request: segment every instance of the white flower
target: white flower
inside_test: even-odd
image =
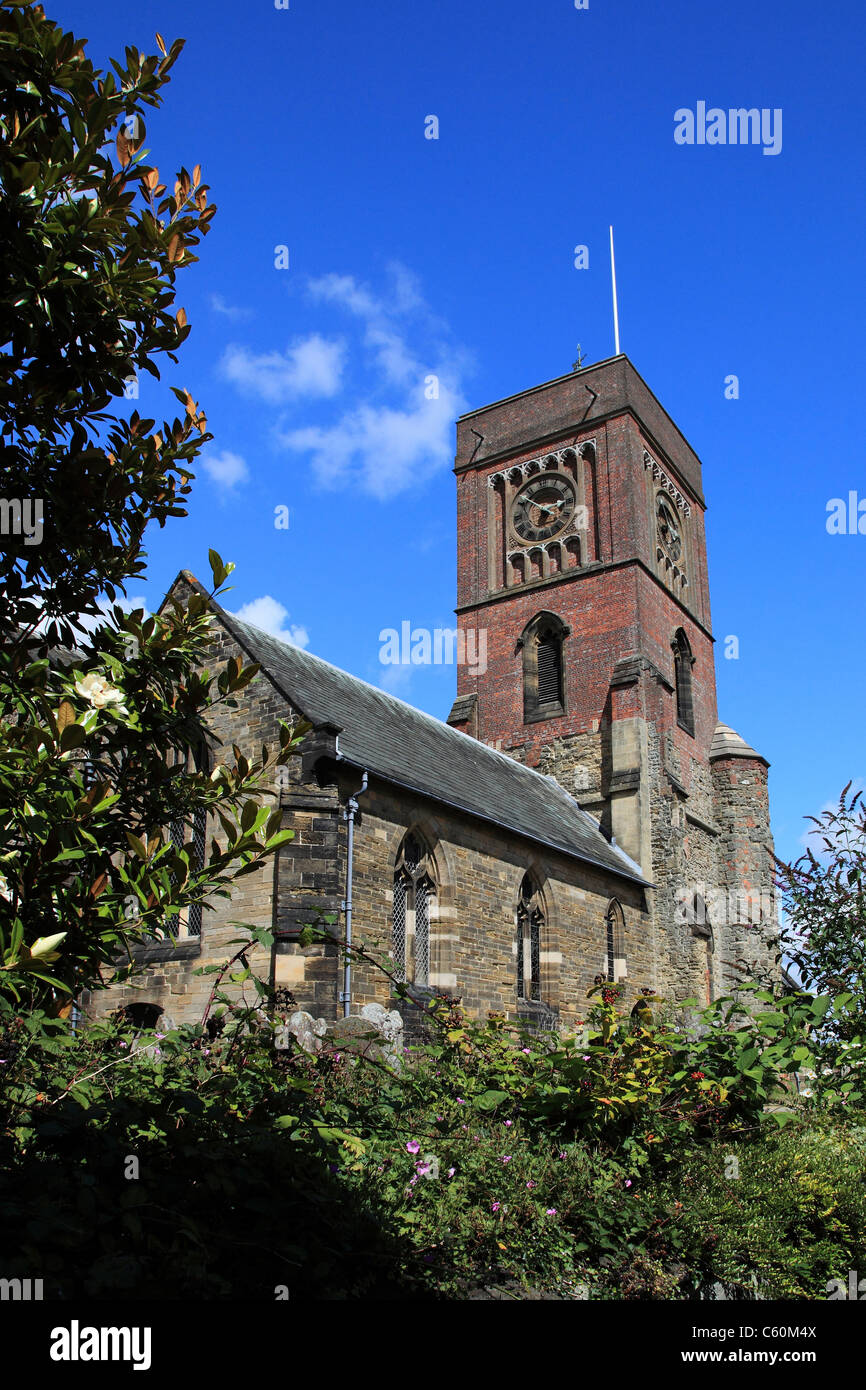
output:
[[[123,710],[123,692],[109,684],[105,678],[94,673],[91,673],[75,681],[75,690],[94,707],[99,709],[109,705],[117,705]]]
[[[59,958],[59,953],[56,948],[66,935],[66,931],[46,937],[40,937],[30,948],[30,957],[50,962]]]

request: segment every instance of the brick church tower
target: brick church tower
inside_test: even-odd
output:
[[[591,814],[652,882],[651,913],[657,987],[675,997],[712,997],[737,976],[737,963],[758,956],[760,936],[775,927],[774,880],[766,760],[718,719],[700,460],[627,358],[620,355],[462,416],[457,426],[458,554],[458,624],[467,652],[484,652],[479,633],[486,632],[486,660],[458,666],[458,691],[449,724],[552,777]]]

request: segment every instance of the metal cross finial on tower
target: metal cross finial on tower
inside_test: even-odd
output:
[[[585,357],[581,349],[581,344],[577,344],[577,360],[572,364],[572,368],[575,372],[582,367]]]

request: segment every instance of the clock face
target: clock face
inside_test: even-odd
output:
[[[545,541],[565,529],[572,517],[575,507],[575,492],[572,483],[561,474],[539,475],[525,485],[514,500],[512,508],[512,525],[518,537],[526,543]]]
[[[679,521],[676,513],[666,497],[659,495],[657,499],[656,509],[657,529],[659,541],[665,552],[675,564],[679,561],[682,550],[682,540],[679,527]]]

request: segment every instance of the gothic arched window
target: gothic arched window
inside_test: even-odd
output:
[[[398,854],[395,868],[392,925],[392,944],[396,979],[427,987],[430,974],[430,924],[435,911],[436,883],[432,857],[417,834],[411,831],[405,838]]]
[[[605,977],[608,982],[617,982],[626,977],[625,936],[624,912],[618,901],[614,899],[609,903],[605,916]]]
[[[524,723],[560,716],[566,712],[564,642],[571,630],[554,613],[544,612],[532,619],[519,639],[518,648],[523,651]]]
[[[706,998],[708,1005],[714,1001],[714,968],[715,940],[712,924],[708,916],[704,899],[700,893],[695,893],[686,915],[691,926],[693,935],[700,939],[701,963],[703,967]]]
[[[678,629],[671,644],[674,654],[677,719],[679,726],[694,737],[694,719],[692,685],[692,667],[694,663],[690,645],[683,629]]]
[[[531,876],[527,873],[522,881],[517,910],[517,999],[524,1002],[541,1002],[541,941],[544,922],[544,912],[541,894]]]
[[[204,807],[198,805],[190,816],[177,815],[171,821],[169,827],[169,838],[176,852],[186,851],[190,874],[200,871],[205,865],[207,812]],[[178,939],[201,936],[203,911],[201,902],[193,902],[182,908],[179,913],[167,918],[165,922],[165,934]],[[175,759],[174,770],[182,769],[182,776],[192,772],[203,772],[207,770],[209,761],[206,749],[202,748],[194,757]]]

